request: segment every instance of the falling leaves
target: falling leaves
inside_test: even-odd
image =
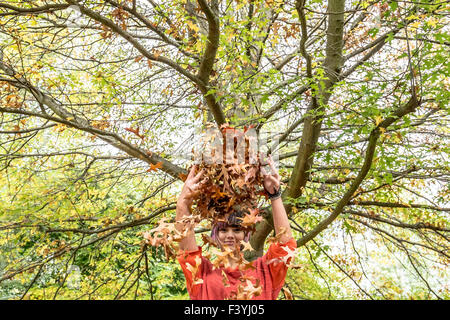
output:
[[[178,176],[183,182],[187,179],[187,175],[182,173],[179,173]]]
[[[175,242],[179,241],[185,236],[177,230],[174,223],[166,222],[168,218],[162,218],[159,222],[158,226],[142,234],[146,243],[152,246],[157,247],[163,247],[167,259],[174,258],[177,250],[177,245],[176,247]]]
[[[176,199],[168,180],[150,169],[151,175],[139,175],[142,152],[126,154],[126,147],[112,151],[118,144],[106,147],[104,137],[86,134],[80,121],[78,128],[61,124],[45,129],[59,115],[38,101],[53,102],[100,130],[109,130],[114,136],[140,143],[143,135],[149,144],[140,144],[141,149],[162,147],[168,154],[176,148],[163,144],[168,136],[180,136],[201,126],[206,101],[195,82],[208,44],[208,24],[202,11],[187,11],[196,1],[157,2],[154,6],[130,0],[76,2],[96,15],[88,17],[85,9],[77,22],[69,9],[55,10],[54,1],[2,1],[8,5],[2,9],[3,80],[0,98],[4,109],[2,131],[3,160],[1,215],[15,223],[23,223],[25,237],[35,234],[39,241],[24,239],[18,229],[2,233],[15,244],[22,258],[5,267],[5,272],[25,270],[35,251],[47,236],[55,236],[47,229],[79,230],[84,232],[57,232],[58,238],[69,238],[73,243],[102,228],[104,218],[119,210],[121,201],[143,204],[143,219]],[[336,75],[325,64],[341,56],[346,62],[339,74],[341,80],[322,92],[330,96],[330,104],[324,103],[323,129],[312,157],[311,178],[302,194],[310,199],[297,208],[309,213],[294,217],[307,232],[332,210],[362,163],[369,129],[392,116],[416,85],[420,107],[413,115],[397,120],[396,131],[386,128],[386,143],[377,144],[377,158],[363,183],[366,189],[355,208],[366,213],[367,218],[355,217],[368,225],[358,229],[355,238],[370,227],[386,227],[392,235],[419,242],[405,247],[425,258],[430,247],[437,259],[425,259],[424,273],[428,274],[428,260],[448,265],[444,249],[448,247],[448,240],[426,226],[449,222],[444,210],[448,196],[448,172],[446,109],[448,102],[448,70],[445,66],[448,52],[448,6],[442,1],[386,1],[382,2],[356,1],[346,3],[344,33],[339,35],[339,46],[325,48],[327,28],[336,15],[327,13],[327,2],[313,1],[305,3],[311,60],[317,64],[313,78],[298,79],[305,74],[305,59],[297,53],[299,39],[307,35],[300,32],[299,13],[287,2],[279,12],[274,1],[252,3],[247,0],[237,0],[220,7],[217,55],[212,59],[213,65],[208,88],[217,90],[207,97],[221,106],[226,117],[231,114],[233,123],[259,122],[261,129],[289,134],[277,148],[282,154],[298,150],[303,123],[290,133],[285,130],[304,114],[317,90],[299,90],[323,84],[327,77]],[[214,203],[204,208],[203,217],[213,220],[238,207],[248,214],[254,203],[240,201],[257,188],[257,166],[230,162],[216,166],[208,165],[211,175],[217,174]],[[127,228],[113,228],[116,220],[111,219],[107,230],[116,231],[118,236],[107,236],[99,247],[106,251],[111,242],[111,259],[92,260],[92,273],[98,279],[85,279],[83,295],[105,281],[112,271],[124,271],[111,262],[111,269],[103,266],[117,254],[131,262],[135,255],[117,245],[127,242],[130,229],[143,228],[150,220],[134,221],[131,213],[126,222]],[[371,241],[376,247],[375,255],[392,257],[410,252],[392,245],[393,251],[385,252],[378,236]],[[121,277],[115,277],[95,292],[94,299],[101,292],[114,292]],[[330,188],[316,203],[313,191],[319,181]],[[286,178],[290,177],[296,157],[284,158]],[[133,292],[132,284],[141,285],[131,277],[124,284],[124,291]],[[107,192],[108,197],[92,197],[93,187]],[[111,127],[92,121],[105,119],[111,115]],[[317,242],[328,242],[329,231],[316,238]],[[416,291],[432,295],[423,282]],[[387,294],[384,288],[374,288],[375,297]],[[40,192],[43,187],[60,186],[53,192]],[[279,46],[270,48],[273,36],[279,38]],[[199,119],[190,122],[191,111],[198,112]],[[37,280],[29,290],[35,294],[46,287],[36,289]],[[24,118],[32,120],[25,126],[15,122]],[[92,17],[110,19],[106,26]],[[26,279],[30,274],[19,272],[15,278]],[[139,135],[123,130],[123,126],[136,130]],[[160,92],[170,83],[174,86],[165,91],[167,96]],[[418,172],[408,172],[409,166],[417,166]],[[393,224],[379,223],[378,216]],[[351,167],[347,175],[339,168]],[[151,128],[151,136],[146,134],[145,128]],[[257,59],[259,53],[264,53],[263,59]],[[28,250],[20,253],[25,243]],[[335,50],[343,44],[344,51]],[[62,193],[67,199],[57,199]]]
[[[201,238],[202,236],[203,245],[210,245],[216,247],[217,247],[217,243],[209,236],[205,234],[202,234]]]
[[[244,273],[247,270],[255,270],[256,268],[253,262],[248,261],[244,259],[242,259],[239,263],[239,267],[238,265],[239,270],[243,271]]]
[[[231,266],[230,260],[231,261],[238,261],[239,259],[235,254],[234,250],[233,249],[228,247],[224,247],[222,250],[214,248],[210,248],[212,253],[216,257],[212,262],[213,266],[216,268],[230,268]]]
[[[210,152],[211,157],[200,164],[198,170],[204,169],[205,172],[204,176],[208,178],[207,182],[203,186],[196,199],[194,199],[195,209],[203,218],[215,221],[226,218],[230,214],[237,211],[246,212],[250,210],[251,214],[245,218],[243,226],[251,231],[255,224],[261,220],[257,215],[256,209],[263,189],[258,157],[253,155],[250,149],[253,137],[250,133],[251,127],[246,127],[242,130],[231,127],[227,124],[223,124],[221,128],[219,137],[213,135],[205,136],[203,142]],[[221,138],[223,143],[211,148],[211,143],[214,143],[217,138]]]
[[[260,280],[258,279],[254,282],[253,283],[252,279],[244,278],[241,284],[239,284],[236,290],[231,293],[231,299],[240,300],[250,300],[254,298],[255,297],[260,296],[262,292],[262,288],[260,284]]]

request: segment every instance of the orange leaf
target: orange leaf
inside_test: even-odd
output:
[[[258,216],[259,211],[258,208],[254,209],[250,209],[249,207],[248,211],[249,209],[250,214],[245,214],[245,215],[242,219],[242,226],[245,227],[251,226],[257,223],[258,222],[262,221],[263,218],[259,215]]]
[[[242,252],[249,251],[254,251],[254,249],[249,242],[243,241],[243,240],[240,242],[243,246]]]
[[[139,130],[139,128],[135,129],[131,128],[125,128],[125,130],[130,132],[133,133],[139,137],[139,138],[144,139],[145,137],[139,133],[140,128]]]
[[[179,173],[178,177],[184,182],[186,180],[187,176],[186,174],[180,173]]]
[[[160,168],[162,167],[162,162],[159,162],[155,164],[150,164],[150,168],[146,171],[148,172],[155,171]]]

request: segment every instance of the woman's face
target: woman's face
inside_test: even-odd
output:
[[[218,229],[218,235],[217,235],[219,242],[222,246],[227,246],[233,248],[238,244],[239,246],[241,241],[244,240],[245,234],[245,233],[240,227],[232,226],[226,226],[228,227],[223,227]]]

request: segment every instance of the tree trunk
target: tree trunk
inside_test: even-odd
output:
[[[315,82],[318,86],[318,90],[312,94],[312,101],[310,102],[304,122],[304,126],[301,140],[294,168],[287,187],[283,194],[283,200],[287,197],[298,198],[302,193],[302,189],[304,188],[309,177],[309,172],[313,163],[313,158],[325,113],[327,104],[333,90],[333,86],[338,80],[343,61],[343,39],[344,17],[345,0],[328,1],[328,26],[326,34],[327,39],[326,50],[326,57],[322,65],[325,76],[324,80],[309,79],[311,84]],[[269,211],[266,216],[266,221],[259,226],[252,238],[251,243],[256,252],[261,253],[266,238],[273,228],[272,215]],[[291,210],[291,205],[285,204],[286,210],[289,216]]]

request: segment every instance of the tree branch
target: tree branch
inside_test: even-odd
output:
[[[220,30],[220,21],[208,5],[205,0],[197,0],[202,10],[205,14],[208,22],[208,32],[207,43],[198,74],[198,78],[201,80],[200,90],[201,90],[218,126],[219,126],[225,123],[225,116],[219,104],[217,103],[215,94],[208,92],[210,88],[209,83],[210,76],[213,70],[217,51],[219,46]]]
[[[306,235],[297,241],[297,246],[302,246],[311,240],[330,225],[339,215],[348,203],[355,192],[366,176],[371,167],[378,139],[381,134],[382,129],[385,129],[395,121],[408,113],[414,112],[420,103],[412,97],[408,102],[396,110],[393,115],[384,120],[374,129],[372,131],[369,138],[369,143],[367,148],[363,165],[360,172],[358,174],[331,214],[327,218],[322,221],[311,231]]]
[[[77,129],[97,135],[99,138],[134,157],[142,160],[150,164],[162,163],[161,170],[179,179],[179,173],[185,173],[185,170],[175,165],[154,153],[149,152],[131,144],[116,134],[95,128],[87,121],[66,110],[61,104],[51,97],[37,89],[22,77],[16,79],[16,85],[18,88],[25,89],[33,94],[36,100],[40,105],[44,105],[50,108],[58,117],[51,116],[47,114],[43,114],[15,108],[0,108],[0,112],[4,112],[34,116],[42,118],[66,125]],[[8,75],[14,77],[17,73],[9,66],[0,61],[0,69],[5,71]]]
[[[198,85],[202,85],[202,81],[196,76],[180,66],[178,63],[161,55],[155,55],[149,52],[130,34],[126,31],[121,28],[112,21],[104,17],[92,10],[84,6],[80,5],[78,1],[74,0],[65,0],[72,5],[77,5],[82,13],[88,16],[98,22],[106,26],[121,36],[131,44],[135,48],[145,57],[150,60],[160,62],[169,66],[179,73],[192,81]]]

